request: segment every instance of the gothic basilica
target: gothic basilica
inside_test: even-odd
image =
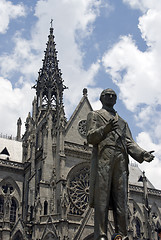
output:
[[[83,89],[80,101],[69,120],[66,119],[63,102],[63,94],[66,87],[62,79],[62,75],[58,65],[56,46],[53,33],[53,29],[51,26],[44,58],[43,65],[38,74],[38,79],[33,87],[36,95],[32,103],[32,113],[27,116],[25,124],[25,133],[21,137],[21,119],[19,118],[17,122],[17,135],[15,139],[0,135],[0,240],[93,240],[93,210],[89,208],[88,204],[89,196],[89,178],[91,151],[92,147],[87,144],[86,137],[86,122],[87,114],[93,109],[88,99],[87,89]],[[161,191],[155,188],[135,163],[129,165],[130,174],[129,179],[128,203],[129,239],[157,239],[157,235],[155,229],[161,226]],[[111,211],[109,217],[108,232],[109,240],[114,231],[113,217]]]

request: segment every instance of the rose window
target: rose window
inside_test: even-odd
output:
[[[86,209],[88,205],[89,199],[89,175],[90,171],[89,164],[85,163],[84,164],[80,164],[74,167],[69,174],[68,185],[68,191],[70,202],[70,209],[69,213],[78,215],[82,215]]]
[[[81,120],[78,124],[78,130],[81,136],[86,137],[86,120]]]

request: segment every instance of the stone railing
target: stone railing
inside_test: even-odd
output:
[[[75,150],[76,150],[80,151],[78,150],[83,151],[92,151],[92,148],[89,146],[85,144],[83,145],[75,143],[73,143],[65,141],[65,148],[69,148]]]
[[[85,144],[83,145],[69,142],[65,141],[65,154],[75,157],[80,157],[82,159],[90,160],[91,154],[91,147],[89,147],[89,146]]]
[[[2,138],[12,140],[16,140],[16,137],[14,137],[11,135],[4,134],[0,133],[0,138]]]
[[[0,165],[3,166],[1,165],[9,167],[13,167],[21,169],[23,169],[23,164],[21,163],[8,160],[6,160],[0,159]]]
[[[144,191],[143,187],[130,184],[129,185],[129,190],[133,191],[142,192]],[[161,196],[161,190],[156,189],[154,188],[155,189],[151,188],[146,189],[148,190],[148,194],[157,195],[157,196]]]

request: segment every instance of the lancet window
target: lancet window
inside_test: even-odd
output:
[[[10,211],[10,222],[15,222],[16,220],[16,211],[17,207],[16,202],[13,197],[12,199]]]
[[[136,221],[136,234],[139,239],[141,236],[141,229],[140,222],[137,218]]]
[[[46,200],[44,203],[44,215],[47,215],[48,213],[48,202]]]
[[[3,214],[4,212],[4,199],[1,195],[0,197],[0,214]]]

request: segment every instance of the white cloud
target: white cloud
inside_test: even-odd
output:
[[[158,160],[161,158],[161,140],[159,144],[154,144],[150,136],[147,132],[142,132],[138,135],[137,140],[138,144],[142,147],[148,151],[155,150],[155,151],[153,154],[155,155],[155,159],[150,163],[144,162],[141,164],[138,165],[143,172],[144,170],[147,177],[152,183],[156,188],[161,189],[161,185],[160,181],[157,180],[160,179],[160,173],[161,165],[161,161]]]
[[[144,12],[145,12],[149,9],[154,8],[158,9],[161,8],[161,6],[160,1],[156,0],[150,1],[152,0],[123,0],[124,3],[129,4],[131,8],[135,9],[139,9]]]
[[[160,66],[161,58],[161,35],[160,31],[161,27],[161,1],[135,0],[124,0],[124,2],[129,4],[133,8],[137,8],[143,11],[143,15],[139,18],[139,22],[138,26],[141,32],[141,36],[145,41],[147,45],[147,49],[144,51],[139,50],[132,36],[122,36],[118,42],[109,50],[105,54],[103,58],[103,64],[106,70],[106,72],[110,74],[113,80],[120,90],[120,97],[123,101],[128,109],[132,111],[138,124],[145,131],[138,135],[137,141],[141,146],[148,150],[155,150],[155,160],[151,163],[142,163],[141,168],[145,170],[147,176],[157,188],[161,188],[161,184],[157,181],[160,177],[161,161],[158,159],[161,159],[161,118],[160,110],[161,102],[161,70]]]
[[[147,123],[147,119],[154,121],[156,115],[158,116],[157,110],[156,106],[161,104],[161,87],[160,89],[161,77],[160,65],[161,57],[161,36],[160,32],[161,24],[161,13],[159,9],[149,9],[143,16],[139,18],[139,26],[142,36],[147,44],[147,50],[143,52],[144,51],[139,50],[135,42],[132,38],[132,36],[122,36],[119,42],[114,45],[103,57],[103,63],[105,67],[107,72],[111,75],[114,82],[119,86],[120,90],[120,97],[124,102],[127,108],[132,111],[135,112],[137,120],[142,121],[138,124]]]
[[[18,118],[21,117],[22,121],[24,122],[27,116],[27,113],[30,111],[31,107],[31,103],[33,99],[33,91],[31,91],[31,85],[27,83],[23,83],[22,88],[13,88],[11,82],[7,79],[0,77],[0,94],[1,98],[0,109],[1,116],[0,120],[1,132],[3,129],[3,134],[11,135],[15,137],[15,135],[17,123]]]
[[[158,88],[159,82],[160,84],[161,75],[159,66],[156,66],[155,63],[156,59],[152,51],[142,52],[138,49],[136,45],[131,36],[123,36],[118,43],[114,45],[112,49],[105,54],[103,58],[103,63],[105,67],[107,72],[112,76],[113,80],[119,87],[121,92],[120,96],[126,105],[127,108],[132,111],[136,111],[136,108],[141,104],[149,105],[150,104],[154,104],[160,100],[156,95],[161,93],[161,89]]]
[[[34,47],[33,48],[33,44],[32,40],[27,40],[21,37],[22,36],[18,33],[14,36],[13,40],[15,44],[13,51],[9,56],[9,54],[5,54],[0,56],[0,65],[1,73],[4,77],[8,77],[12,75],[15,72],[19,73],[24,75],[25,79],[31,82],[32,81],[37,77],[37,73],[39,70],[43,52],[41,54],[39,50],[38,53]],[[35,50],[34,52],[32,51]]]
[[[148,10],[143,16],[139,18],[139,24],[138,26],[142,34],[143,39],[146,41],[147,46],[151,47],[154,52],[156,50],[160,52],[157,54],[160,54],[161,50],[160,44],[159,44],[161,40],[161,35],[158,31],[161,25],[161,2],[160,5],[160,9],[154,8]]]
[[[21,4],[14,5],[11,1],[1,0],[0,1],[0,33],[5,34],[8,28],[8,24],[9,25],[11,19],[15,19],[19,17],[25,16],[26,12],[25,14],[25,9],[23,5]]]

